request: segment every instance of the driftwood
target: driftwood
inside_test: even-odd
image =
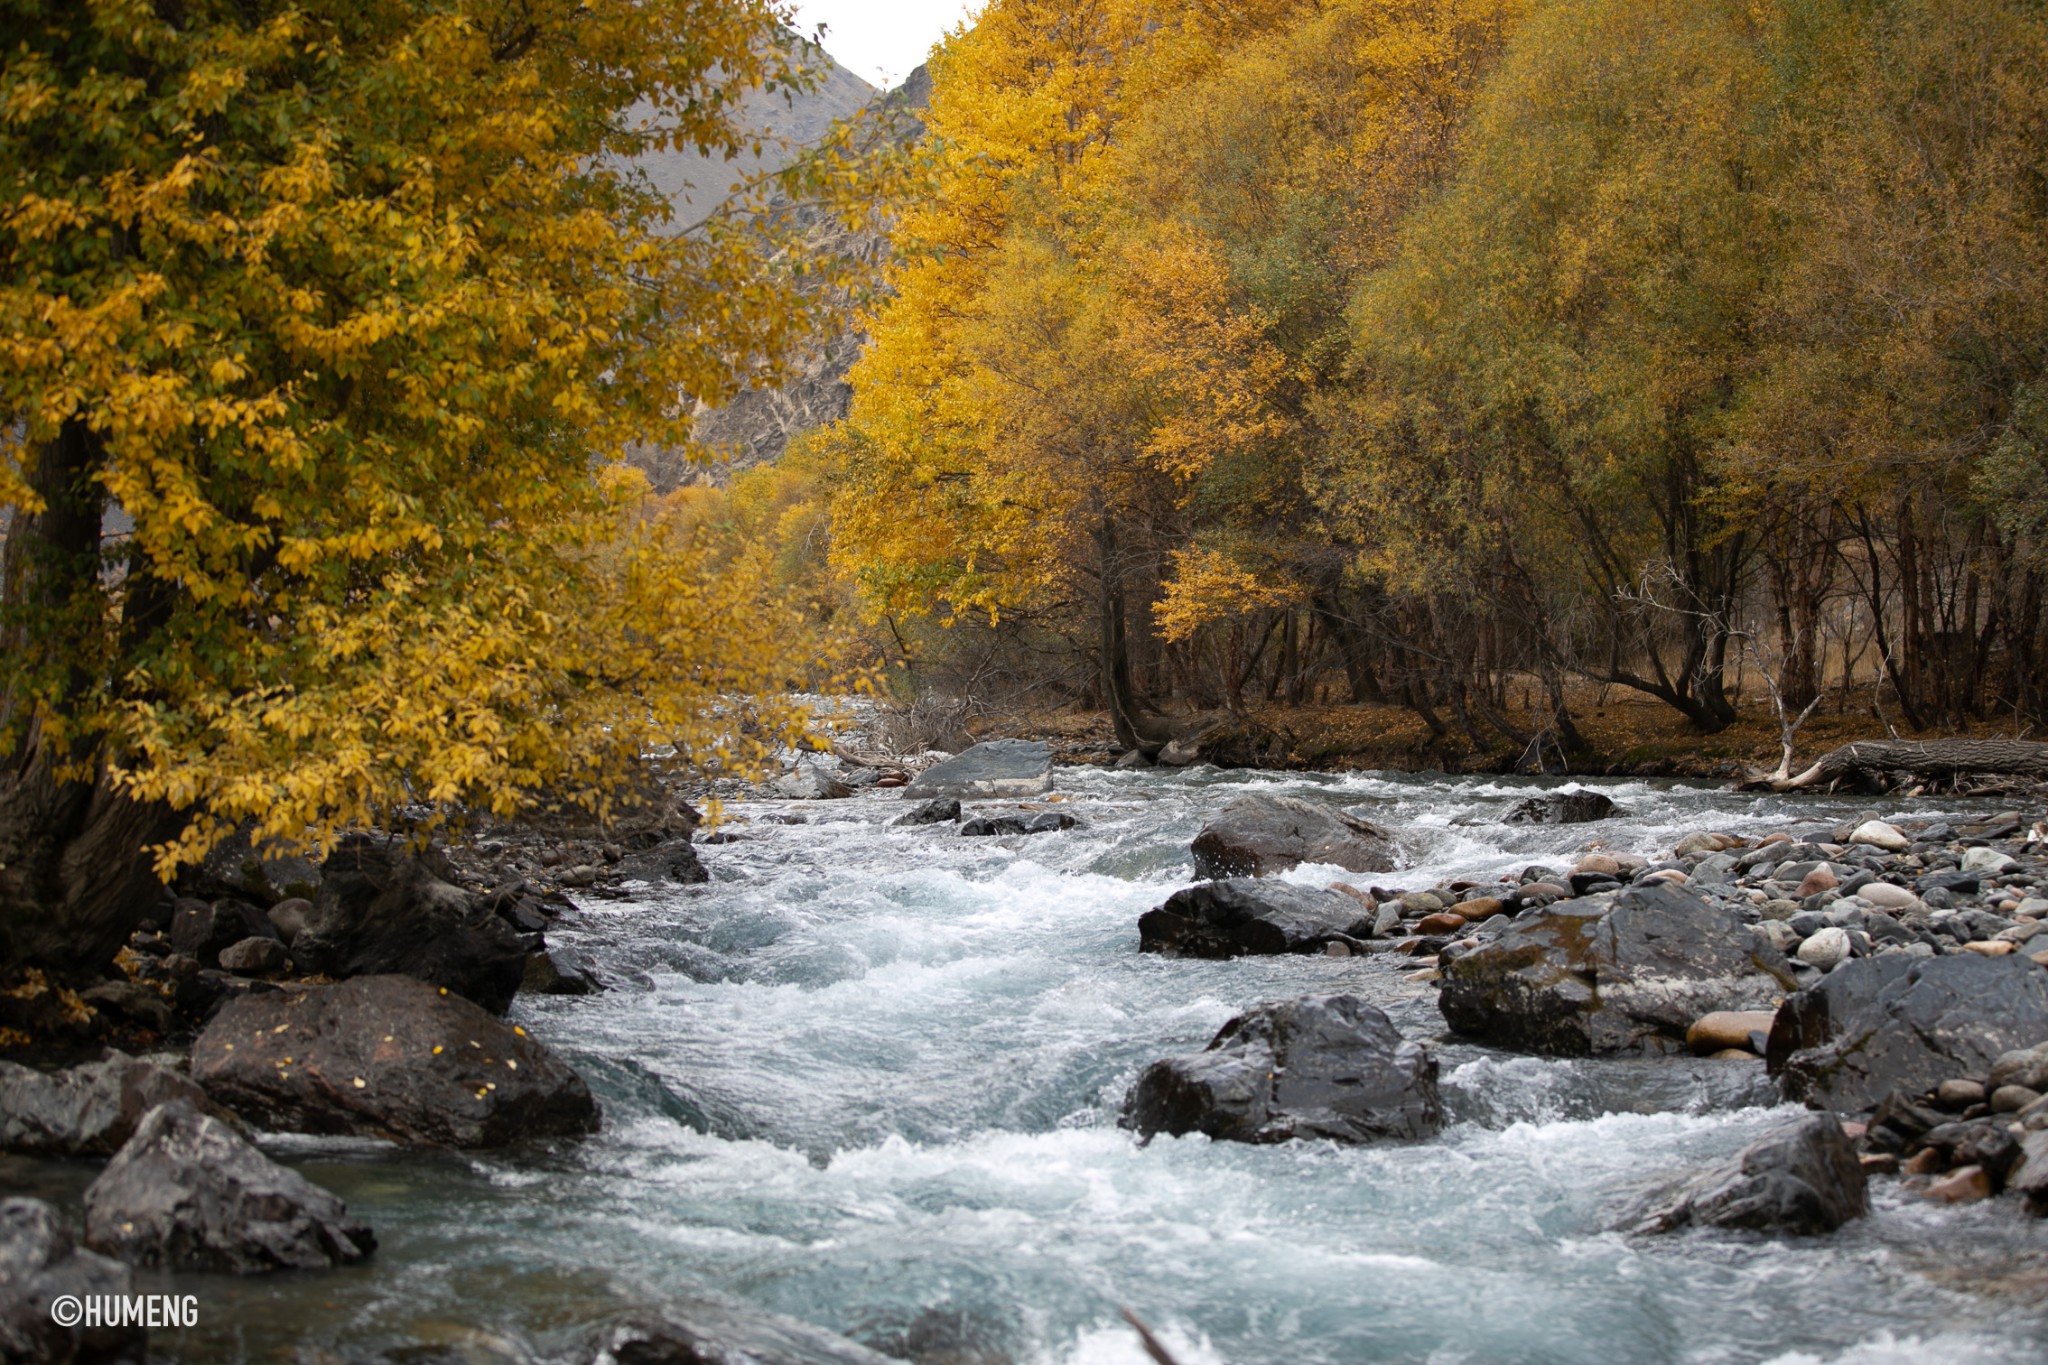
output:
[[[1839,780],[1897,772],[1933,777],[1952,777],[1964,773],[2022,777],[2048,781],[2048,744],[2010,739],[1952,739],[1928,741],[1861,741],[1843,745],[1827,753],[1801,774],[1769,782],[1770,788],[1782,791],[1810,788]]]

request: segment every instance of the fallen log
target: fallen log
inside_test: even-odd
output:
[[[1858,778],[1901,771],[1920,776],[1952,778],[1961,774],[1983,774],[2048,780],[2048,743],[2003,739],[1948,739],[1928,741],[1859,741],[1843,745],[1827,753],[1799,775],[1770,782],[1772,790],[1798,790],[1831,783],[1842,778]]]

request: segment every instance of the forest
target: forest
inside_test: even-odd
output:
[[[1872,733],[2036,724],[2048,701],[2048,16],[2031,0],[1245,0],[997,0],[934,53],[922,187],[895,212],[896,257],[869,308],[848,418],[800,439],[782,465],[682,495],[698,517],[758,531],[820,620],[859,621],[899,693],[935,688],[1109,711],[1121,746],[1157,749],[1168,731],[1159,709],[1358,702],[1407,707],[1437,736],[1565,759],[1585,745],[1568,699],[1590,683],[1650,700],[1702,735],[1735,721],[1739,697],[1794,719],[1816,704],[1860,715]]]

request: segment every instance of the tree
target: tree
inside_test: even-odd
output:
[[[314,837],[412,805],[509,811],[542,788],[602,806],[628,759],[659,742],[698,762],[745,758],[728,696],[776,688],[792,666],[775,607],[746,569],[711,566],[635,509],[637,488],[604,469],[628,438],[686,444],[689,409],[765,379],[808,324],[792,277],[819,264],[779,249],[767,196],[843,196],[862,172],[845,142],[830,145],[691,233],[678,233],[630,158],[658,146],[735,153],[734,99],[749,86],[800,81],[801,56],[769,0],[314,0],[290,9],[213,0],[5,0],[0,98],[0,501],[9,511],[0,615],[0,945],[15,962],[79,971],[106,961],[165,874],[244,818],[260,839]],[[625,117],[644,98],[659,118]]]

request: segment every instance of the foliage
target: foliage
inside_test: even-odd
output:
[[[693,762],[741,763],[731,696],[772,692],[800,663],[763,565],[741,556],[715,563],[669,522],[636,517],[636,487],[602,471],[628,439],[687,445],[690,409],[768,380],[810,324],[805,276],[836,267],[786,248],[787,204],[811,200],[865,213],[873,175],[850,130],[684,234],[630,158],[670,146],[731,155],[747,140],[730,116],[746,88],[800,84],[803,59],[769,0],[309,0],[299,5],[6,0],[0,99],[0,409],[11,416],[0,497],[11,509],[0,737],[23,764],[62,754],[73,777],[108,763],[130,796],[198,813],[165,862],[196,857],[220,823],[254,816],[260,834],[290,838],[423,803],[509,809],[542,787],[599,803],[620,758],[669,742]],[[108,507],[133,523],[83,570],[57,549],[58,530]],[[801,724],[771,704],[768,731]]]

